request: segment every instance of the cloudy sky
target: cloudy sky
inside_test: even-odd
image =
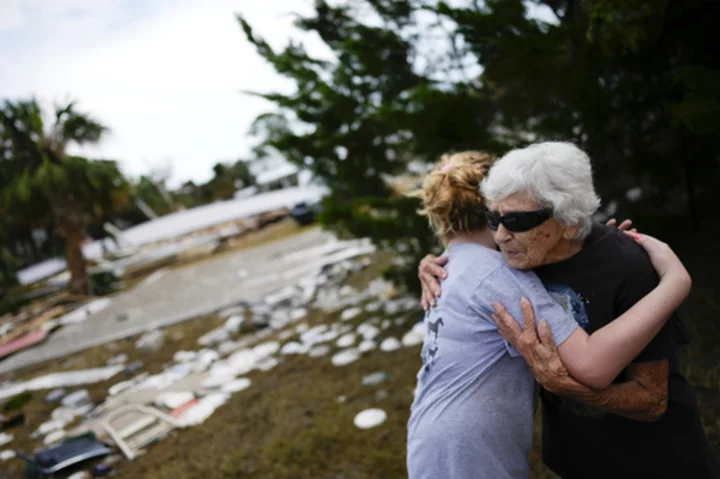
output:
[[[16,99],[34,96],[48,106],[67,99],[77,99],[80,108],[90,113],[110,127],[111,133],[99,146],[84,153],[119,160],[125,173],[134,176],[171,167],[171,185],[175,186],[187,180],[204,181],[210,177],[212,164],[220,160],[231,160],[248,153],[252,141],[245,136],[254,117],[271,108],[263,100],[242,94],[242,90],[288,90],[292,85],[276,75],[245,40],[234,14],[242,13],[273,46],[282,46],[292,33],[292,12],[309,13],[310,0],[0,0],[0,98]],[[317,40],[309,38],[312,49]]]
[[[0,98],[18,99],[33,96],[47,106],[70,99],[78,100],[79,108],[90,113],[110,127],[111,133],[99,146],[80,152],[94,156],[119,160],[125,173],[134,177],[150,172],[171,173],[170,186],[177,186],[189,179],[200,182],[210,179],[212,166],[218,161],[229,161],[248,154],[253,140],[245,135],[253,119],[273,106],[260,99],[246,95],[242,91],[291,91],[292,85],[273,71],[246,41],[234,14],[243,14],[259,33],[275,48],[283,47],[291,37],[304,42],[309,52],[317,57],[329,54],[321,41],[313,36],[304,36],[292,27],[293,13],[311,14],[313,0],[0,0]],[[531,7],[530,14],[552,22],[552,13]]]

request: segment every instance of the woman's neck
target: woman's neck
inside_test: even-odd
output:
[[[463,232],[454,234],[446,240],[447,247],[449,247],[453,244],[468,243],[475,243],[493,249],[497,249],[497,245],[493,239],[491,230],[488,228],[484,228],[481,230],[477,230],[470,232]]]
[[[561,240],[553,250],[549,252],[543,264],[551,264],[564,261],[572,257],[581,251],[584,245],[584,240]]]

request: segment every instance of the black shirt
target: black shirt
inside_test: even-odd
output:
[[[635,421],[542,391],[543,432],[542,439],[544,463],[564,479],[621,478],[715,479],[720,477],[720,468],[703,430],[692,388],[680,372],[676,355],[676,347],[689,341],[689,334],[675,313],[654,339],[633,362],[644,362],[669,359],[668,409],[657,422]],[[547,288],[556,298],[571,308],[578,323],[590,334],[621,315],[658,285],[658,277],[644,250],[632,240],[614,228],[596,225],[579,253],[562,262],[548,265],[535,270]]]

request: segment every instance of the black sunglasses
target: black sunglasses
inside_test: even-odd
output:
[[[488,227],[493,231],[497,231],[501,223],[508,231],[518,233],[530,230],[542,224],[553,216],[553,210],[550,208],[540,210],[525,212],[513,212],[501,215],[497,212],[486,210],[485,216]]]

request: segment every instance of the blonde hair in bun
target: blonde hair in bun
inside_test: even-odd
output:
[[[476,151],[464,151],[460,152],[444,154],[438,163],[424,180],[421,190],[418,195],[422,200],[423,207],[418,213],[427,216],[431,227],[438,238],[446,245],[453,234],[479,230],[485,227],[485,219],[484,214],[485,202],[480,192],[480,184],[487,174],[495,159],[487,153]]]

